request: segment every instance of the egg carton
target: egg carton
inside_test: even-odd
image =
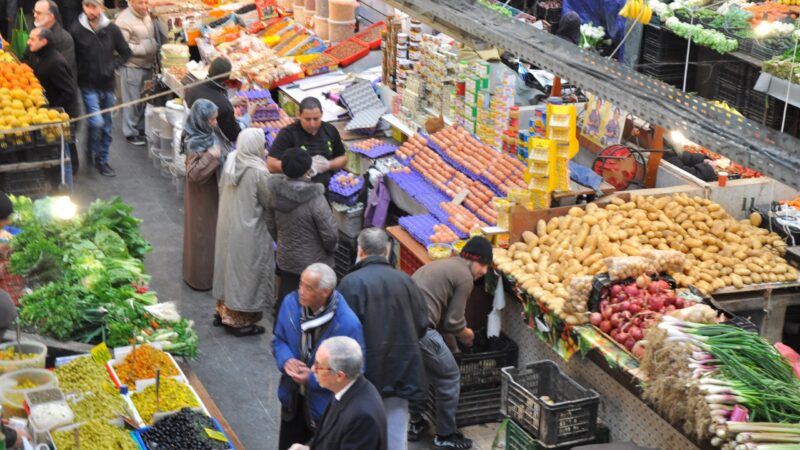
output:
[[[381,106],[380,108],[372,108],[355,114],[351,120],[345,127],[346,131],[358,130],[373,129],[377,126],[381,118],[386,113],[385,108]]]
[[[382,144],[374,145],[367,149],[362,148],[351,144],[349,147],[350,151],[366,156],[372,159],[383,157],[396,151],[398,147],[394,145],[386,143],[380,143]]]
[[[391,172],[387,175],[402,189],[431,213],[440,220],[446,221],[449,216],[439,206],[441,202],[445,202],[450,200],[448,197],[428,182],[415,170],[410,173]]]
[[[431,244],[430,236],[434,234],[433,227],[442,223],[428,213],[427,215],[411,216],[402,217],[398,220],[398,224],[416,240],[425,246]]]
[[[351,115],[355,118],[359,113],[371,110],[380,110],[385,113],[386,109],[374,90],[370,83],[364,81],[360,81],[350,85],[341,93],[341,97]]]
[[[263,128],[265,135],[266,143],[268,148],[272,146],[277,135],[280,131],[281,130],[277,128],[267,127],[268,128]]]

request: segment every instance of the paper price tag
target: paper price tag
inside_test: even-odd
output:
[[[455,196],[451,202],[452,204],[459,205],[463,202],[470,193],[469,189],[464,188],[458,193]]]
[[[222,432],[208,428],[204,428],[205,431],[209,438],[222,442],[228,442],[228,440],[224,434]]]
[[[112,359],[111,354],[105,342],[101,342],[101,343],[92,348],[90,352],[94,360],[100,364],[104,364]]]

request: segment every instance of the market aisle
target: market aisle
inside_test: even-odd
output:
[[[181,276],[183,225],[183,199],[177,196],[172,180],[161,176],[147,156],[147,149],[127,144],[117,127],[110,155],[110,163],[117,173],[115,178],[102,177],[93,169],[88,170],[83,166],[75,181],[73,199],[81,208],[85,208],[97,198],[107,199],[117,195],[134,208],[134,214],[143,220],[141,227],[142,233],[153,245],[153,251],[145,258],[146,272],[152,275],[151,286],[158,293],[160,301],[175,301],[183,316],[195,322],[195,328],[200,338],[198,359],[189,363],[247,450],[272,450],[276,448],[280,416],[276,394],[279,378],[270,347],[271,334],[236,339],[210,324],[215,302],[209,292],[195,292],[183,283]],[[474,450],[489,450],[497,424],[465,428],[465,434],[475,440]],[[428,440],[409,444],[409,450],[425,450],[431,448]],[[270,318],[261,322],[269,330],[272,326]]]
[[[146,148],[127,144],[117,128],[109,162],[117,173],[117,178],[104,178],[92,169],[88,170],[83,166],[75,182],[73,199],[82,209],[97,198],[105,199],[117,195],[134,207],[136,216],[143,219],[142,234],[154,245],[145,262],[147,273],[152,275],[151,287],[158,292],[160,301],[176,301],[182,315],[194,321],[200,339],[199,358],[190,364],[247,450],[273,450],[278,428],[279,412],[276,395],[278,376],[270,350],[270,334],[236,339],[210,324],[215,303],[209,292],[195,292],[183,283],[181,276],[183,221],[183,200],[177,196],[171,180],[161,176],[147,156]],[[271,322],[263,325],[271,330]],[[115,116],[115,125],[121,121]]]

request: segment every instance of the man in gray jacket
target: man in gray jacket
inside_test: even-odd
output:
[[[338,229],[331,210],[324,196],[325,187],[318,183],[311,182],[312,157],[305,151],[296,147],[287,150],[282,157],[283,175],[272,175],[267,182],[271,198],[266,218],[269,231],[277,245],[277,263],[279,278],[279,289],[276,304],[276,312],[280,310],[280,304],[286,295],[298,289],[300,281],[300,275],[307,266],[319,262],[334,266],[334,254],[338,241]]]
[[[115,22],[120,29],[133,54],[120,69],[120,86],[123,104],[138,100],[145,83],[153,78],[153,72],[159,47],[154,23],[148,11],[148,0],[130,0],[128,8],[122,11]],[[142,146],[146,144],[146,140],[144,136],[144,103],[138,103],[123,108],[123,133],[127,141],[133,145]]]

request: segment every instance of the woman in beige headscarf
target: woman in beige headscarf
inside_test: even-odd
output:
[[[274,303],[274,244],[267,227],[265,218],[269,194],[267,183],[269,175],[266,165],[265,137],[263,130],[250,128],[239,133],[235,152],[230,155],[224,165],[220,182],[220,198],[216,240],[213,288],[212,293],[217,302],[214,324],[225,327],[237,336],[243,336],[265,333],[265,328],[255,324],[262,319],[263,311]]]

